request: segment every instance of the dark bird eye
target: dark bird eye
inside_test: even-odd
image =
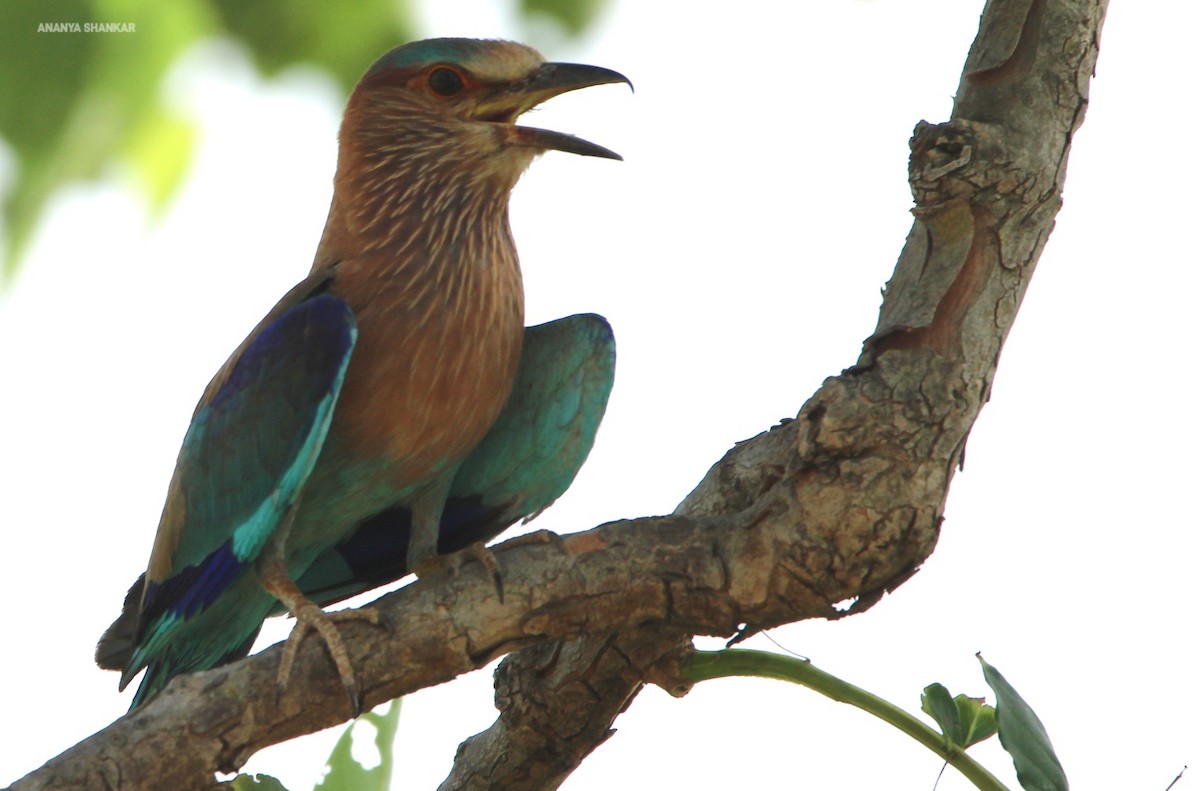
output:
[[[436,68],[429,74],[428,83],[431,90],[440,96],[448,97],[458,93],[464,86],[462,78],[459,74],[448,68]]]

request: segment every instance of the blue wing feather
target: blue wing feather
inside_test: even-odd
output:
[[[288,307],[285,300],[252,334],[210,386],[197,409],[184,440],[144,590],[133,652],[123,675],[122,686],[142,668],[174,653],[186,653],[189,661],[206,666],[238,646],[224,646],[216,635],[213,647],[168,647],[183,623],[204,610],[238,583],[297,499],[321,452],[357,335],[353,314],[341,297],[328,293],[311,293]],[[155,575],[155,569],[166,566],[167,574]],[[243,635],[231,635],[240,645]]]
[[[246,346],[213,396],[198,408],[183,445],[177,469],[185,508],[184,524],[174,556],[176,569],[198,562],[230,538],[239,560],[253,559],[312,470],[326,433],[356,337],[353,314],[341,298],[324,292],[298,303],[261,328]]]

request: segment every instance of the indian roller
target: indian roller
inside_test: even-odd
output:
[[[350,96],[341,126],[332,204],[309,276],[286,294],[239,346],[205,389],[183,441],[146,571],[126,596],[124,612],[100,640],[97,663],[122,671],[121,689],[145,668],[132,708],[141,705],[177,675],[213,667],[246,655],[266,616],[286,610],[297,619],[278,671],[281,688],[307,631],[319,633],[358,712],[359,687],[335,622],[352,619],[378,620],[374,609],[325,613],[321,606],[417,570],[432,570],[434,557],[493,537],[518,519],[531,518],[565,492],[590,449],[612,385],[614,349],[611,331],[602,317],[586,315],[525,329],[521,273],[508,219],[509,193],[535,156],[550,150],[614,159],[619,155],[575,136],[515,124],[525,111],[563,92],[629,79],[601,67],[548,62],[530,47],[503,41],[436,39],[406,44],[385,54],[369,68]]]

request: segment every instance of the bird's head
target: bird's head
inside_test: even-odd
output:
[[[553,149],[583,155],[617,159],[621,156],[594,143],[560,132],[515,125],[519,116],[550,98],[583,87],[630,81],[616,71],[588,65],[546,62],[536,50],[517,43],[497,40],[435,39],[406,44],[383,55],[368,70],[351,96],[342,130],[342,145],[360,149],[359,153],[392,159],[407,156],[419,161],[439,156],[453,158],[459,166],[490,164],[503,170],[515,169],[514,179],[537,154]]]
[[[318,268],[354,255],[354,250],[376,250],[420,242],[437,249],[506,244],[508,194],[536,155],[551,150],[615,159],[621,156],[596,144],[559,132],[516,125],[517,117],[553,96],[588,86],[630,81],[616,71],[592,66],[547,62],[533,49],[513,42],[463,39],[434,39],[406,44],[383,55],[368,70],[351,95],[341,126],[333,205],[314,266]],[[463,229],[474,229],[479,237],[463,236]]]

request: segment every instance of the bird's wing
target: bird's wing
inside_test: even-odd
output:
[[[306,282],[285,297],[226,363],[205,392],[184,439],[151,558],[133,639],[138,644],[125,668],[126,680],[156,654],[156,644],[166,639],[176,625],[208,607],[253,563],[271,535],[285,523],[285,516],[297,500],[322,448],[357,334],[352,312],[340,297],[324,291],[322,285]],[[112,665],[123,657],[120,641],[128,642],[128,617],[123,615],[101,641],[96,660]]]
[[[615,340],[606,319],[584,313],[526,329],[521,361],[512,394],[489,434],[465,460],[453,482],[440,524],[439,553],[449,553],[494,537],[517,520],[534,518],[567,490],[591,450],[613,386],[615,367]],[[307,595],[324,605],[400,578],[409,572],[406,555],[412,513],[398,505],[362,523],[350,537],[321,556],[297,582]]]
[[[442,525],[442,542],[455,545],[455,549],[492,536],[479,534],[475,522],[481,518],[506,521],[505,526],[518,519],[531,520],[561,496],[572,483],[591,450],[613,386],[615,370],[615,341],[608,322],[596,314],[581,314],[528,328],[517,378],[508,402],[487,436],[463,463],[453,482]]]

